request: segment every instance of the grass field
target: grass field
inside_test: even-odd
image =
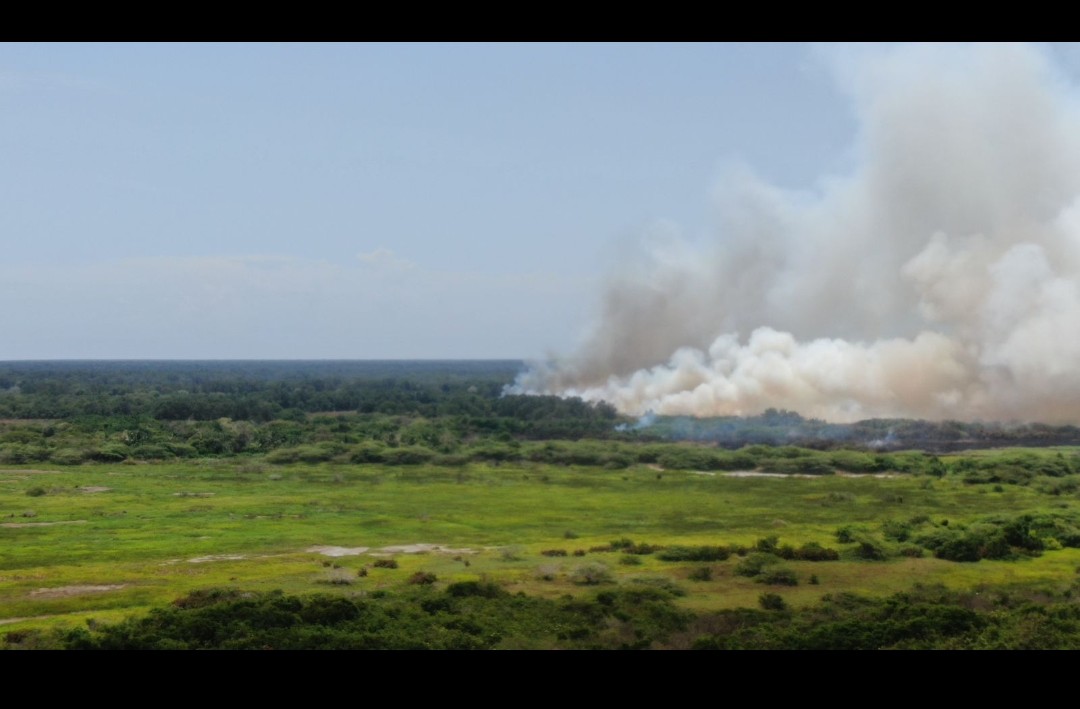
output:
[[[1045,588],[1059,593],[1073,585],[1080,562],[1080,548],[1057,549],[1027,559],[962,563],[925,556],[872,561],[854,558],[836,536],[837,529],[849,525],[875,532],[883,522],[923,516],[960,525],[985,515],[1077,511],[1076,495],[1049,495],[1034,486],[965,484],[958,475],[874,477],[742,477],[664,470],[642,465],[621,470],[538,464],[471,465],[459,468],[322,464],[279,466],[237,458],[173,464],[131,464],[0,468],[0,630],[43,628],[115,621],[168,603],[192,590],[214,586],[351,594],[401,587],[418,571],[434,572],[439,582],[487,578],[516,591],[551,597],[585,592],[581,567],[590,565],[620,584],[676,582],[686,593],[677,602],[696,611],[755,606],[763,590],[776,590],[795,608],[815,603],[824,595],[845,591],[884,596],[924,580],[960,589]],[[659,546],[752,545],[769,535],[796,546],[812,541],[842,551],[838,562],[787,561],[799,585],[770,588],[736,573],[740,557],[708,563],[663,561],[656,555],[593,550],[623,539]],[[434,544],[441,549],[385,550],[387,546]],[[397,569],[373,565],[378,559],[394,559]],[[341,547],[336,557],[314,547]],[[998,452],[971,452],[970,456],[1004,455]]]

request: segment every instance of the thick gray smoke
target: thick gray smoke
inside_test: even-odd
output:
[[[1080,422],[1080,106],[1075,92],[1041,49],[1027,46],[905,46],[835,59],[836,75],[853,99],[860,126],[850,175],[822,179],[812,193],[792,193],[767,184],[747,171],[733,171],[716,189],[718,225],[714,244],[698,248],[671,234],[655,236],[614,275],[604,292],[599,319],[577,354],[547,365],[537,365],[517,380],[514,392],[555,394],[608,401],[627,414],[752,415],[772,406],[838,422],[877,417]]]

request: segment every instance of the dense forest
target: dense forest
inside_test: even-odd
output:
[[[583,439],[632,442],[695,441],[734,451],[753,444],[829,450],[854,447],[871,451],[919,450],[940,452],[990,446],[1079,444],[1080,428],[1033,423],[937,422],[878,419],[837,425],[771,409],[758,416],[699,419],[648,415],[637,421],[619,416],[611,405],[551,396],[506,395],[506,387],[525,366],[521,361],[93,361],[0,363],[0,462],[17,463],[44,461],[73,464],[89,461],[147,460],[261,453],[308,446],[292,455],[292,460],[328,460],[349,450],[356,460],[390,459],[423,463],[433,456],[459,454],[483,441],[498,444],[533,441],[579,441]],[[730,458],[718,452],[700,465],[706,469],[731,469]],[[488,449],[487,457],[524,459],[517,451],[498,447]],[[616,446],[610,446],[613,455],[599,462],[635,462]],[[636,456],[640,462],[655,462],[655,451]],[[410,447],[411,454],[384,451]],[[355,445],[370,443],[362,452]]]

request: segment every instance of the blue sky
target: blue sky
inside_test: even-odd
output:
[[[573,348],[595,315],[602,282],[621,252],[655,229],[675,229],[690,242],[715,238],[710,192],[722,172],[737,163],[782,188],[812,190],[822,177],[849,169],[856,117],[828,59],[845,49],[792,44],[464,44],[0,44],[0,360],[70,358],[528,358]],[[1078,64],[1074,47],[1053,49],[1066,70]]]

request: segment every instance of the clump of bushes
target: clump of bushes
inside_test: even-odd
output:
[[[423,571],[419,571],[410,576],[406,583],[417,585],[429,585],[434,584],[437,580],[437,576],[435,573]]]
[[[840,556],[838,551],[834,549],[824,547],[815,542],[808,542],[797,549],[791,550],[789,555],[788,551],[791,547],[781,547],[779,556],[786,559],[817,562],[826,561],[834,561],[839,560]]]
[[[749,555],[738,563],[735,567],[734,572],[737,575],[747,577],[754,577],[763,573],[766,567],[773,565],[778,563],[778,558],[774,555],[758,552]]]
[[[382,568],[395,569],[399,568],[398,562],[394,559],[378,559],[373,562],[373,566],[377,568]]]
[[[657,554],[658,558],[664,561],[725,561],[730,557],[732,552],[730,548],[725,546],[703,546],[689,547],[677,546],[667,548]]]
[[[798,582],[797,577],[793,570],[783,568],[764,569],[755,579],[756,582],[772,585],[797,586]]]
[[[764,593],[759,596],[759,604],[764,610],[777,611],[783,611],[788,609],[788,605],[780,595],[773,593]]]
[[[610,570],[605,564],[597,563],[588,563],[576,567],[571,573],[570,578],[573,583],[581,585],[596,585],[612,582],[613,578]]]
[[[507,591],[497,584],[490,581],[479,581],[472,580],[452,583],[445,589],[445,593],[450,596],[459,598],[465,597],[497,598],[508,595]]]

